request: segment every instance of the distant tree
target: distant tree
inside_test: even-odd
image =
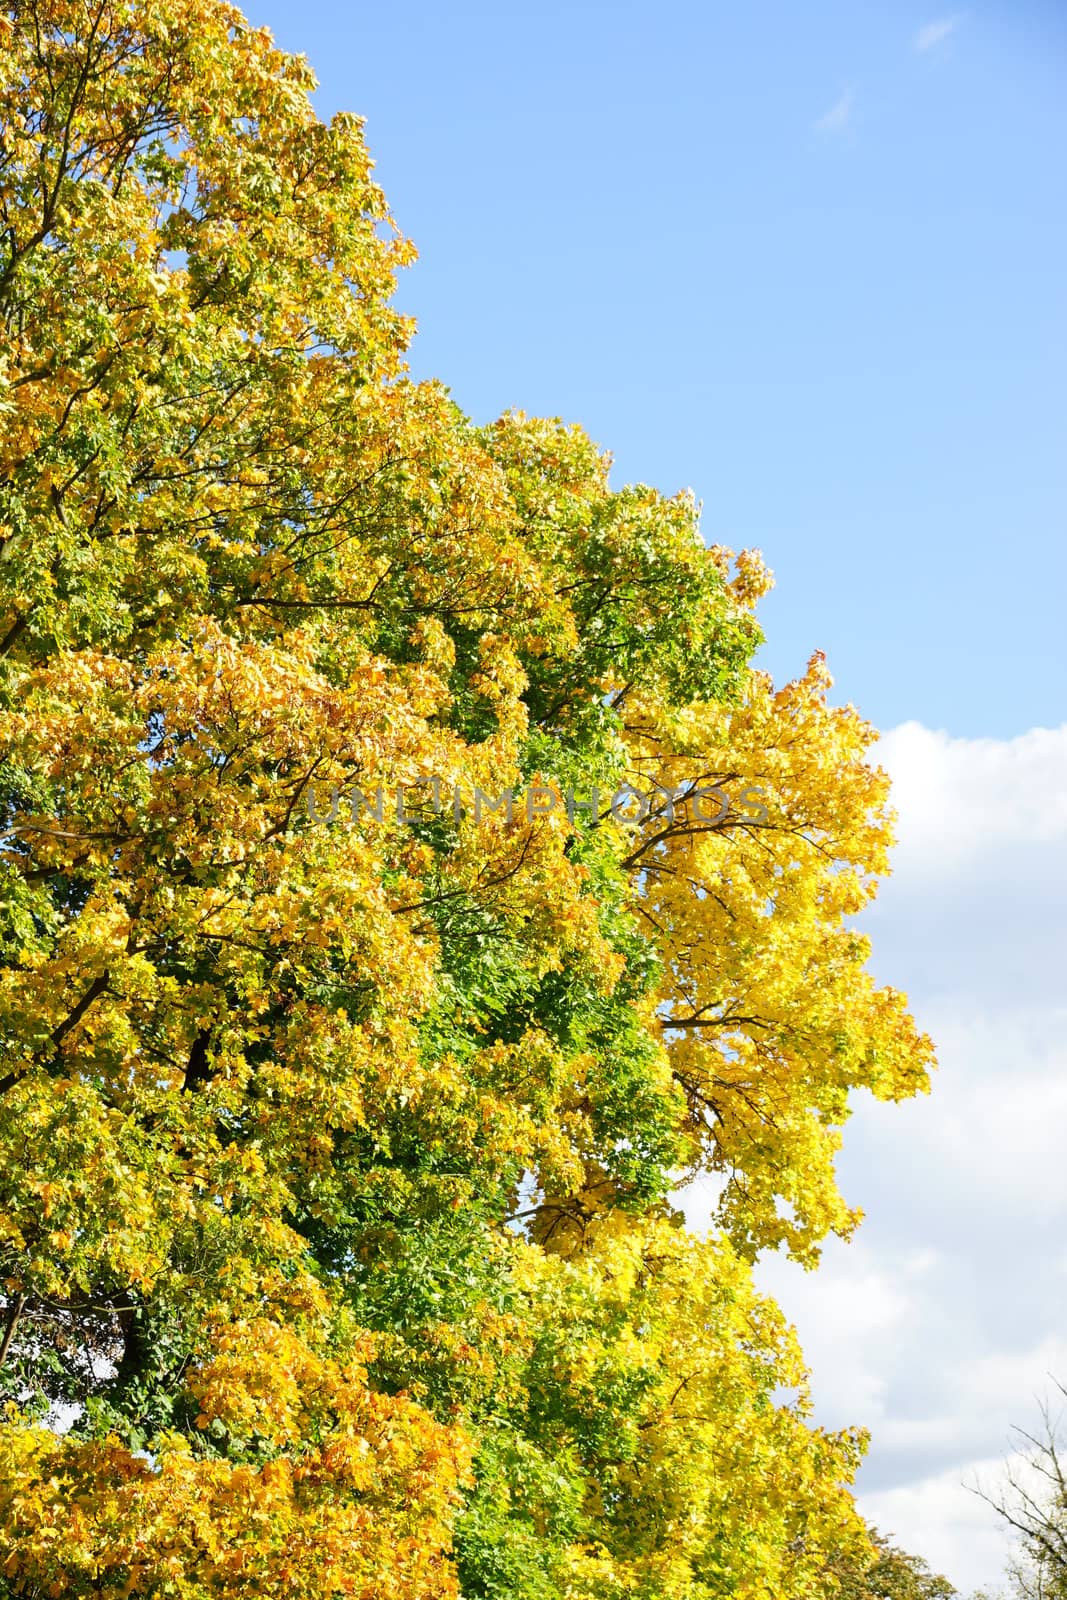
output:
[[[1020,1464],[1007,1464],[1004,1486],[996,1496],[978,1491],[1018,1535],[1018,1550],[1009,1570],[1010,1593],[1020,1600],[1067,1600],[1067,1447],[1063,1438],[1064,1415],[1046,1401],[1040,1405],[1040,1427],[1035,1434],[1018,1427]],[[1057,1381],[1055,1387],[1062,1398],[1067,1401],[1067,1387]]]
[[[873,1528],[868,1531],[875,1560],[866,1563],[853,1551],[835,1559],[828,1572],[836,1582],[835,1600],[951,1600],[958,1592],[944,1576],[932,1573],[923,1559],[900,1550],[883,1534]]]

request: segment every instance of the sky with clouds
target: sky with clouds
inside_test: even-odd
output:
[[[1015,1425],[1037,1428],[1037,1398],[1050,1393],[1050,1373],[1067,1380],[1067,993],[1062,979],[1067,938],[1067,724],[1006,740],[954,739],[910,721],[884,736],[877,755],[893,776],[900,831],[894,873],[865,922],[874,943],[876,973],[907,990],[918,1019],[937,1041],[941,1064],[931,1096],[893,1108],[860,1100],[838,1165],[842,1188],[868,1215],[854,1241],[830,1246],[818,1274],[805,1273],[781,1261],[764,1262],[760,1279],[784,1304],[799,1328],[814,1374],[820,1420],[837,1425],[856,1421],[871,1429],[872,1445],[860,1478],[861,1504],[873,1521],[925,1556],[963,1589],[995,1580],[1002,1564],[1004,1534],[997,1518],[966,1485],[996,1485]]]
[[[485,421],[511,406],[579,421],[615,455],[615,479],[696,491],[710,540],[763,549],[779,580],[764,608],[766,666],[780,678],[799,671],[813,648],[825,649],[841,695],[889,732],[880,753],[894,776],[901,835],[894,876],[869,920],[877,975],[908,992],[943,1061],[933,1096],[899,1108],[858,1104],[839,1165],[844,1189],[868,1214],[856,1241],[830,1250],[816,1276],[771,1261],[760,1270],[796,1319],[809,1353],[821,1418],[869,1425],[874,1441],[860,1482],[865,1510],[964,1586],[996,1579],[1003,1545],[992,1516],[962,1483],[997,1469],[1013,1422],[1029,1422],[1049,1371],[1067,1372],[1067,994],[1063,986],[1067,860],[1067,678],[1062,611],[1067,585],[1067,9],[1060,0],[978,0],[953,10],[891,0],[756,0],[743,5],[693,0],[544,0],[527,7],[486,0],[404,0],[373,8],[346,0],[245,0],[250,15],[317,68],[320,111],[358,110],[399,223],[421,251],[398,296],[419,323],[411,370],[444,378],[465,410]]]

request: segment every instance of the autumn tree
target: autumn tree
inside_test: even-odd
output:
[[[692,498],[609,486],[608,461],[578,428],[513,414],[481,429],[402,366],[408,327],[389,305],[396,270],[412,257],[377,189],[357,118],[315,116],[310,69],[217,0],[26,0],[0,8],[0,378],[0,1385],[0,1571],[11,1595],[494,1597],[510,1600],[803,1600],[824,1594],[828,1562],[868,1548],[847,1489],[864,1439],[815,1429],[794,1335],[750,1280],[755,1253],[779,1245],[811,1264],[825,1235],[855,1227],[832,1168],[853,1088],[895,1100],[924,1088],[932,1054],[897,993],[874,986],[852,918],[872,896],[890,845],[887,779],[867,760],[874,733],[851,708],[833,708],[822,658],[781,690],[750,667],[766,574],[757,556],[704,545]],[[687,1232],[675,1196],[681,1176],[720,1173],[723,1200],[704,1237]]]

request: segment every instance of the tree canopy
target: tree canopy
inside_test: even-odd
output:
[[[0,1581],[12,1595],[521,1600],[803,1600],[833,1592],[830,1562],[871,1552],[847,1489],[865,1441],[815,1427],[796,1337],[750,1277],[759,1250],[782,1246],[806,1264],[859,1219],[835,1185],[834,1162],[853,1089],[893,1101],[926,1088],[932,1053],[896,991],[874,985],[854,919],[888,867],[888,780],[867,757],[875,734],[853,708],[832,706],[823,658],[781,689],[751,665],[768,577],[757,554],[705,545],[692,497],[610,486],[609,460],[577,427],[515,414],[475,427],[438,384],[412,382],[402,359],[411,328],[389,303],[397,271],[412,257],[375,182],[358,117],[315,115],[311,70],[218,0],[25,0],[0,6],[0,381],[0,1394]],[[694,1232],[679,1211],[679,1181],[700,1171],[718,1176],[718,1209]],[[492,806],[507,788],[540,802]]]

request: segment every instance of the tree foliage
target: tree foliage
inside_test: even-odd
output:
[[[822,658],[782,690],[751,668],[755,604],[770,582],[757,555],[704,546],[692,498],[609,486],[608,461],[579,429],[514,413],[483,429],[402,366],[408,327],[389,305],[396,270],[412,257],[375,185],[358,118],[314,115],[311,70],[218,0],[23,0],[0,9],[0,310],[5,326],[0,421],[0,1333],[0,1571],[12,1594],[620,1600],[821,1597],[830,1560],[868,1547],[847,1491],[864,1439],[813,1428],[795,1337],[749,1277],[755,1253],[779,1245],[812,1264],[822,1237],[856,1225],[832,1172],[852,1089],[895,1100],[925,1087],[932,1054],[896,992],[874,986],[851,918],[871,898],[891,840],[885,776],[866,760],[874,734],[852,708],[832,708]],[[655,799],[643,813],[479,810],[479,797],[550,781],[587,798],[626,782]],[[681,1173],[718,1173],[723,1195],[706,1237],[687,1231],[673,1197]],[[354,801],[432,775],[460,804],[378,817]]]

